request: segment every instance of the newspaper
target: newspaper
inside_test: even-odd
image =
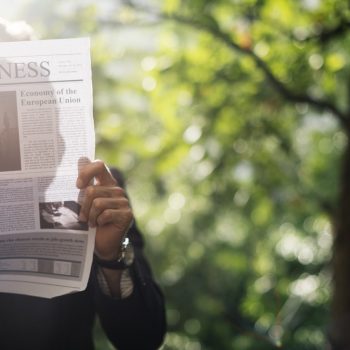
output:
[[[94,158],[95,143],[92,110],[92,95],[90,49],[90,44],[87,38],[76,39],[52,40],[0,43],[0,292],[8,292],[49,298],[85,289],[90,274],[95,238],[95,230],[89,228],[87,224],[79,221],[78,216],[84,193],[76,188],[76,181],[79,167]]]

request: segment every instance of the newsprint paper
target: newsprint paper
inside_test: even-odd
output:
[[[79,221],[78,216],[83,195],[75,186],[79,167],[94,158],[95,143],[92,110],[92,94],[90,48],[89,39],[71,39],[0,43],[0,292],[8,292],[49,298],[85,289],[90,271],[94,246],[95,231],[88,228],[87,224]]]

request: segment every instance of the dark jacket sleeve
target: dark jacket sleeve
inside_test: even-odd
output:
[[[162,344],[166,329],[164,300],[163,295],[159,287],[154,281],[150,267],[143,254],[143,239],[135,223],[134,223],[129,232],[129,237],[134,246],[135,254],[135,261],[130,269],[131,277],[133,281],[134,287],[133,293],[128,297],[124,299],[116,299],[106,296],[100,289],[96,276],[96,266],[93,266],[92,277],[95,293],[95,302],[96,310],[99,316],[101,324],[111,342],[120,350],[133,350],[137,349],[150,350],[155,350]],[[119,173],[114,170],[113,174],[117,179],[120,185],[124,187],[123,179],[121,178]]]

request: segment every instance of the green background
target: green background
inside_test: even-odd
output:
[[[340,158],[347,140],[342,128],[342,114],[349,102],[349,37],[346,32],[350,17],[348,1],[336,0],[176,0],[137,2],[57,0],[53,1],[33,0],[20,3],[18,18],[26,20],[42,38],[91,37],[95,119],[98,157],[123,170],[128,180],[128,188],[137,220],[147,242],[146,253],[153,267],[155,275],[166,296],[169,331],[163,349],[196,350],[323,349],[328,326],[331,291],[331,218],[337,197]],[[108,349],[107,343],[98,326],[96,330],[98,349]]]

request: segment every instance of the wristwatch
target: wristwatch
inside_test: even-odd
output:
[[[101,267],[117,270],[121,270],[125,269],[129,267],[133,264],[135,255],[133,247],[129,238],[125,237],[122,242],[119,255],[116,259],[112,260],[106,260],[99,258],[95,253],[94,256],[94,261]]]

